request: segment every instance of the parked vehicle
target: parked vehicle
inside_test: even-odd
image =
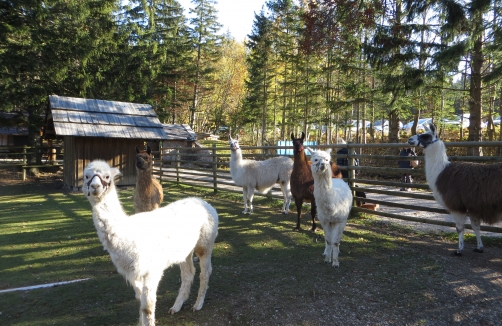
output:
[[[495,126],[500,125],[501,121],[501,117],[499,115],[498,117],[494,117],[493,119],[493,123]]]
[[[432,123],[432,118],[422,118],[418,120],[417,127],[417,132],[420,131],[424,132],[425,131],[430,131],[429,124]],[[411,121],[403,126],[402,130],[405,130],[407,133],[411,133],[411,130],[414,124],[414,121]]]
[[[384,134],[388,134],[389,132],[389,120],[376,120],[374,123],[374,128],[376,132],[384,132]],[[399,121],[399,125],[398,127],[399,129],[403,129],[403,123]],[[369,128],[369,125],[368,126]]]

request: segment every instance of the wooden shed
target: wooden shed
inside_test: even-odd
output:
[[[142,104],[92,99],[66,97],[51,95],[49,97],[44,134],[44,138],[63,138],[64,164],[63,180],[66,185],[75,190],[80,189],[83,184],[83,171],[86,165],[93,160],[98,159],[105,160],[112,166],[119,168],[123,175],[117,184],[122,186],[135,184],[136,178],[135,158],[136,154],[135,147],[143,148],[146,142],[157,142],[167,138],[162,125],[152,107],[147,104]]]

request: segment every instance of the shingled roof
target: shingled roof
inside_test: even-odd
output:
[[[97,137],[114,138],[123,138],[157,140],[167,139],[168,138],[155,112],[150,105],[113,101],[67,97],[52,95],[49,98],[49,113],[47,126],[45,132],[47,137],[52,133],[58,136]]]
[[[167,136],[168,141],[169,140],[182,140],[195,141],[197,138],[197,134],[192,130],[188,124],[164,124],[164,130]]]

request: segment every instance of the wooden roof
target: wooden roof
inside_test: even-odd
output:
[[[110,138],[126,138],[152,140],[161,140],[167,138],[163,126],[160,122],[155,112],[150,105],[133,103],[57,96],[52,94],[49,98],[49,104],[48,121],[45,132],[47,137],[52,133],[59,136],[99,137]]]
[[[194,141],[198,138],[197,137],[196,133],[192,130],[188,124],[164,124],[164,130],[167,136],[166,140],[183,140]]]

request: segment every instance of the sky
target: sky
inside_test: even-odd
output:
[[[238,41],[243,41],[247,35],[251,33],[254,17],[254,12],[259,13],[267,0],[217,0],[216,8],[218,12],[218,22],[223,25],[221,32],[222,34],[229,30],[231,35]],[[181,5],[185,8],[185,13],[187,17],[191,17],[188,14],[188,8],[192,7],[191,0],[178,0]]]

